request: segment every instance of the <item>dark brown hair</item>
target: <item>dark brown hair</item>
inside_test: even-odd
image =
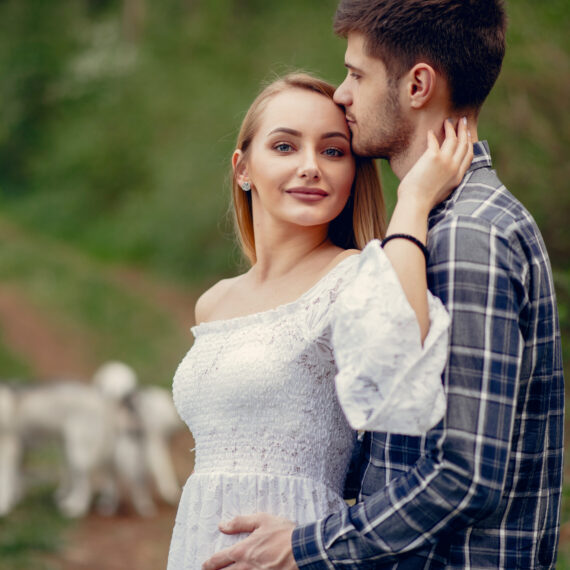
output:
[[[368,55],[381,59],[385,65],[391,79],[398,80],[417,63],[424,60],[445,77],[449,85],[451,102],[454,110],[479,110],[499,75],[505,50],[506,18],[503,0],[341,0],[335,15],[334,28],[338,35],[345,37],[351,32],[362,33],[366,38],[365,43]]]

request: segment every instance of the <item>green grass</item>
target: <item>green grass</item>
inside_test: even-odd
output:
[[[93,362],[98,363],[112,359],[123,360],[135,368],[142,383],[169,386],[177,362],[190,343],[190,334],[183,334],[171,315],[163,310],[151,299],[137,292],[110,267],[60,243],[19,229],[0,218],[0,237],[4,245],[0,249],[0,280],[4,286],[13,286],[56,325],[82,341]],[[0,366],[6,376],[19,375],[34,372],[7,348],[0,343]],[[191,324],[192,307],[188,306],[188,324]]]
[[[56,570],[56,567],[47,561],[50,555],[56,555],[61,548],[65,546],[65,531],[72,527],[74,521],[65,518],[56,511],[54,494],[61,469],[61,457],[63,452],[56,438],[42,438],[41,443],[37,442],[27,448],[22,465],[20,478],[25,491],[22,499],[8,516],[0,519],[0,570]]]
[[[56,553],[63,545],[63,533],[73,523],[57,514],[54,507],[53,494],[54,490],[53,486],[44,484],[33,488],[9,516],[0,520],[0,570],[55,570],[55,567],[46,561],[47,555]]]

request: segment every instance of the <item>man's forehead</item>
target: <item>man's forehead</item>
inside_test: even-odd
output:
[[[384,62],[379,58],[369,54],[366,48],[366,38],[363,33],[355,32],[350,32],[347,37],[347,45],[345,53],[345,66],[349,68],[363,70],[373,68],[385,68]]]
[[[366,52],[365,46],[366,42],[366,38],[362,33],[358,32],[350,32],[347,36],[347,41],[346,56],[351,58],[358,59],[369,57]]]

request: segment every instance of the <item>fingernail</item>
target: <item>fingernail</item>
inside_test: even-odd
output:
[[[462,119],[464,125],[467,125],[467,118],[465,115]]]

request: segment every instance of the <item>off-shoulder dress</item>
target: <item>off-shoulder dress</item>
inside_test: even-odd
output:
[[[442,419],[446,403],[440,376],[447,356],[449,317],[439,299],[429,296],[431,326],[427,338],[421,343],[418,323],[395,273],[378,240],[370,242],[361,253],[346,257],[298,299],[273,309],[236,318],[202,323],[192,328],[195,341],[177,369],[172,387],[178,412],[192,432],[196,444],[194,470],[184,487],[174,526],[167,570],[198,569],[209,556],[245,537],[223,535],[218,529],[218,523],[238,515],[262,512],[283,516],[300,524],[312,521],[344,507],[342,492],[357,430],[375,430],[420,435]]]

